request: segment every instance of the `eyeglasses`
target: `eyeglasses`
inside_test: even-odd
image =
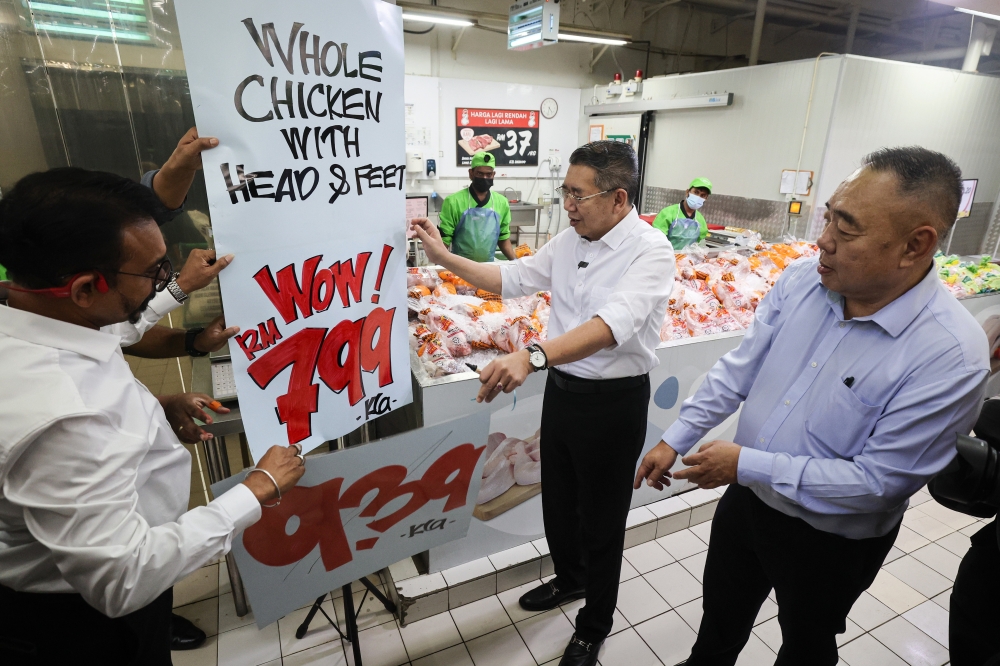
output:
[[[164,258],[162,262],[157,266],[156,271],[153,275],[145,274],[139,274],[122,271],[113,271],[117,274],[135,276],[153,280],[156,292],[162,292],[167,286],[174,276],[173,267],[169,258]]]
[[[590,195],[581,197],[571,193],[565,186],[560,186],[555,189],[556,193],[565,198],[574,200],[573,201],[577,204],[592,198],[613,191],[611,190],[607,190]]]

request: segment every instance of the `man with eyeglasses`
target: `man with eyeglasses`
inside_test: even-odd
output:
[[[65,168],[23,177],[0,201],[0,260],[10,272],[8,304],[0,309],[0,363],[6,379],[0,383],[0,663],[41,665],[79,663],[170,665],[172,584],[228,551],[235,536],[261,518],[261,503],[271,504],[295,485],[305,469],[300,447],[273,446],[256,464],[259,472],[207,505],[188,511],[192,459],[177,439],[178,416],[211,422],[195,395],[155,397],[135,380],[122,354],[119,337],[105,330],[122,322],[137,322],[154,296],[167,288],[172,274],[156,221],[163,211],[150,189],[113,174]],[[69,617],[72,621],[53,627],[51,617]]]
[[[125,321],[105,327],[101,331],[120,337],[125,354],[143,358],[174,358],[182,356],[202,357],[221,349],[240,327],[226,327],[221,315],[204,326],[186,330],[156,325],[160,320],[183,305],[192,294],[208,286],[232,260],[232,255],[217,258],[214,250],[193,249],[190,253],[181,271],[176,273],[167,257],[150,277],[156,281],[157,289],[148,302]],[[199,136],[196,128],[191,128],[182,136],[163,168],[147,171],[139,182],[153,191],[164,208],[157,221],[161,226],[175,218],[183,212],[189,189],[202,165],[201,153],[218,145],[218,139]],[[161,398],[161,402],[175,426],[178,437],[186,444],[207,439],[211,436],[194,421],[200,411],[195,409],[195,402],[205,403],[208,396],[188,394]],[[171,621],[171,650],[187,650],[199,648],[207,639],[206,633],[182,616],[174,614]],[[6,299],[7,288],[0,283],[0,304]],[[8,280],[4,268],[0,265],[0,281]]]
[[[522,596],[519,604],[529,611],[545,611],[573,599],[587,599],[576,620],[576,631],[560,662],[562,666],[588,666],[596,664],[601,645],[611,630],[618,589],[627,514],[632,495],[632,481],[645,440],[647,411],[650,394],[649,371],[657,365],[655,351],[673,282],[674,253],[664,234],[641,221],[633,205],[638,191],[638,169],[634,150],[624,142],[600,141],[579,147],[573,154],[561,191],[571,226],[530,256],[502,265],[479,264],[448,252],[431,222],[421,218],[412,222],[429,258],[477,286],[508,298],[548,290],[552,296],[548,340],[494,361],[481,370],[478,401],[490,401],[502,391],[508,393],[520,386],[530,372],[548,368],[541,423],[542,495],[545,532],[557,577]]]

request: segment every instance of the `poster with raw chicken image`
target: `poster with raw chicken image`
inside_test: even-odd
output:
[[[470,166],[472,158],[478,152],[489,152],[494,155],[497,166],[537,166],[539,143],[539,112],[535,110],[493,109],[481,109],[462,107],[456,109],[456,139],[458,146],[456,152],[457,166]]]
[[[518,428],[519,436],[496,430],[490,433],[484,455],[485,459],[481,484],[473,516],[482,521],[489,521],[541,493],[540,427],[533,423],[526,424],[522,422]],[[533,428],[534,432],[524,434]]]

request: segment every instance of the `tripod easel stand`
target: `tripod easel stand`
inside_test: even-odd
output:
[[[346,626],[346,635],[335,621],[320,607],[327,595],[325,594],[316,599],[303,622],[296,630],[296,638],[302,639],[308,631],[310,623],[318,611],[327,619],[341,637],[352,645],[355,666],[362,666],[362,659],[358,633],[357,620],[368,594],[371,593],[392,614],[396,614],[396,606],[365,576],[359,580],[366,589],[357,610],[354,609],[352,584],[343,585],[342,589],[344,608],[344,622]]]

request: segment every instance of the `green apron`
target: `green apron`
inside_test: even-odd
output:
[[[667,236],[672,245],[675,250],[682,250],[688,246],[699,242],[701,230],[698,221],[695,219],[682,216],[670,223],[669,230]]]
[[[483,207],[474,207],[468,209],[463,213],[454,233],[452,241],[452,251],[456,254],[480,263],[494,261],[500,233],[500,218],[496,211]]]

